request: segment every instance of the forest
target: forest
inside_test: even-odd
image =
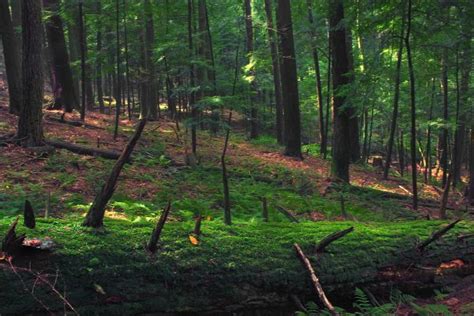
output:
[[[0,0],[0,315],[398,315],[474,315],[474,93],[473,64],[474,4],[470,0]]]

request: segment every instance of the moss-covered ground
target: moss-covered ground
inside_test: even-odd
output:
[[[1,262],[0,283],[0,314],[19,314],[45,311],[31,293],[34,284],[35,294],[56,312],[64,309],[61,300],[45,286],[37,283],[31,272],[58,275],[56,286],[81,314],[129,314],[173,311],[238,310],[242,305],[252,306],[252,300],[267,300],[262,306],[279,306],[290,294],[311,295],[307,276],[291,245],[296,242],[307,252],[321,277],[322,284],[337,292],[338,286],[350,288],[354,283],[369,282],[380,268],[394,263],[403,250],[411,249],[446,222],[436,220],[426,221],[426,214],[436,217],[436,208],[410,209],[410,197],[391,199],[390,193],[404,194],[403,186],[409,188],[409,181],[393,174],[390,181],[382,181],[380,171],[368,166],[353,166],[353,187],[329,187],[329,162],[316,156],[315,146],[307,146],[304,162],[281,156],[281,149],[270,136],[248,142],[239,131],[232,134],[227,158],[230,183],[233,225],[225,226],[222,222],[223,207],[222,178],[219,162],[223,140],[221,134],[214,136],[204,131],[199,133],[199,165],[191,168],[185,165],[184,127],[178,132],[171,121],[150,122],[134,154],[134,163],[126,166],[120,178],[118,187],[107,209],[104,230],[94,231],[81,226],[83,216],[114,162],[109,160],[80,156],[61,150],[47,157],[37,157],[17,147],[0,148],[0,231],[2,235],[21,210],[25,199],[31,200],[38,217],[37,227],[31,231],[20,224],[17,231],[26,233],[28,237],[51,238],[57,244],[53,252],[41,255],[28,253],[12,261],[20,267],[33,270],[14,274],[6,261]],[[124,121],[118,141],[114,143],[107,128],[99,131],[60,125],[45,125],[47,137],[60,137],[94,147],[99,137],[103,145],[111,149],[120,149],[133,129],[133,124]],[[470,238],[461,243],[456,240],[457,235],[472,233],[474,229],[469,213],[459,207],[448,216],[464,218],[446,237],[429,247],[429,256],[435,261],[455,258],[449,252],[460,247],[472,247]],[[168,200],[172,201],[172,211],[162,235],[159,252],[153,256],[143,250],[158,216]],[[353,226],[355,231],[330,246],[327,253],[315,257],[312,249],[325,235]],[[197,215],[203,215],[202,232],[198,245],[193,245],[188,238]],[[421,196],[437,205],[439,197],[431,186],[420,185]],[[110,124],[111,117],[94,115],[87,122],[101,126]],[[281,206],[300,219],[300,224],[291,223],[277,210]],[[269,206],[269,223],[264,222],[262,216],[262,198],[266,198]],[[49,219],[43,219],[49,194],[51,198]],[[340,199],[343,199],[348,219],[343,218]],[[9,132],[10,125],[1,125],[0,133]],[[27,286],[28,294],[20,281],[19,274]],[[456,192],[449,201],[456,203]]]

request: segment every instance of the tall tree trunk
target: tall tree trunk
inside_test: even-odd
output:
[[[284,144],[283,136],[284,132],[283,131],[284,128],[283,123],[283,112],[282,95],[281,86],[280,69],[278,48],[277,43],[275,37],[275,30],[273,18],[272,0],[265,0],[265,8],[267,25],[267,29],[270,48],[272,61],[272,66],[274,89],[275,98],[276,118],[275,126],[277,142],[280,144]]]
[[[448,48],[444,48],[443,56],[441,62],[442,66],[441,81],[441,85],[443,96],[443,118],[445,126],[442,128],[441,137],[441,151],[442,149],[440,160],[442,171],[442,186],[445,187],[447,179],[448,169],[448,128],[447,126],[449,118],[449,114],[448,107],[449,109],[448,96],[448,67],[447,63],[448,55]]]
[[[401,27],[399,47],[397,55],[397,62],[396,66],[394,94],[393,107],[393,111],[391,125],[390,134],[388,144],[386,162],[384,170],[383,178],[388,180],[388,176],[391,162],[393,146],[395,137],[395,133],[397,126],[398,109],[399,105],[400,87],[400,81],[401,67],[403,51],[404,42],[405,24],[405,8],[402,8],[402,22]]]
[[[294,44],[293,31],[290,0],[278,0],[277,17],[277,26],[279,37],[281,57],[281,61],[280,65],[283,101],[284,105],[285,133],[285,155],[302,158],[301,149],[301,136],[300,115],[299,102],[298,83],[295,51]]]
[[[20,143],[26,147],[33,147],[43,145],[42,111],[43,93],[43,88],[42,53],[43,32],[42,19],[42,9],[41,0],[24,0],[22,3],[22,27],[23,49],[22,78],[23,76],[23,93],[22,97],[23,103],[18,123],[17,137]]]
[[[147,77],[147,82],[145,83],[147,91],[147,95],[146,106],[148,113],[148,118],[155,120],[159,117],[158,116],[156,97],[156,87],[155,70],[153,58],[154,42],[155,35],[154,30],[153,14],[152,9],[152,5],[149,0],[145,0],[144,4],[145,8],[145,57]]]
[[[21,65],[20,44],[16,35],[15,32],[10,14],[8,0],[0,0],[0,34],[2,38],[3,51],[6,71],[9,95],[9,112],[13,114],[19,114],[21,110],[22,98]]]
[[[97,17],[96,26],[97,30],[96,39],[96,82],[97,97],[99,105],[99,109],[100,113],[104,112],[103,88],[102,69],[103,58],[102,45],[102,22],[101,24],[102,18],[102,5],[100,0],[96,0],[96,13]]]
[[[213,45],[212,36],[210,28],[210,24],[208,10],[207,2],[204,0],[203,7],[204,5],[204,9],[206,28],[207,36],[208,50],[208,54],[207,58],[210,60],[211,64],[211,69],[209,72],[209,78],[212,82],[213,86],[213,94],[217,96],[217,87],[216,68]]]
[[[66,21],[67,25],[68,35],[69,57],[73,78],[74,94],[76,98],[75,106],[79,109],[80,83],[80,70],[78,66],[77,66],[80,62],[80,42],[79,19],[79,14],[78,9],[77,2],[67,2],[67,1],[63,3],[71,14],[71,20]]]
[[[344,106],[346,102],[346,97],[339,92],[351,82],[348,76],[349,70],[348,50],[346,39],[346,29],[340,25],[344,19],[343,0],[330,0],[329,5],[329,20],[332,63],[332,80],[334,93],[333,98],[333,116],[334,120],[333,125],[333,156],[331,172],[333,177],[344,182],[349,182],[349,165],[351,160],[350,131],[350,113]]]
[[[433,77],[432,84],[432,93],[429,114],[429,123],[427,131],[427,140],[425,154],[426,159],[425,164],[424,179],[426,184],[430,183],[431,182],[432,170],[432,158],[431,149],[432,145],[431,134],[432,134],[431,121],[433,118],[433,109],[435,101],[435,80]]]
[[[462,23],[461,30],[460,59],[460,80],[459,84],[458,97],[460,109],[459,118],[459,125],[456,132],[456,140],[455,163],[453,169],[453,186],[456,186],[460,181],[462,159],[464,151],[464,140],[466,133],[466,120],[467,110],[469,106],[470,78],[472,63],[472,50],[471,46],[472,34],[472,23],[469,16],[465,13],[466,8],[465,7],[461,13],[461,19]]]
[[[411,156],[412,178],[413,209],[418,210],[418,200],[417,177],[417,170],[416,147],[416,100],[415,81],[410,42],[411,29],[412,17],[412,0],[408,0],[407,28],[407,32],[406,34],[405,41],[407,52],[408,66],[409,70],[410,84],[411,115]]]
[[[85,56],[86,45],[84,19],[83,6],[83,2],[79,0],[79,26],[80,48],[81,70],[81,106],[80,117],[83,122],[85,120],[86,106],[86,54]]]
[[[131,106],[132,101],[131,94],[130,72],[129,61],[129,51],[128,38],[127,15],[127,4],[126,0],[123,0],[123,8],[124,30],[124,40],[125,52],[124,50],[125,56],[125,73],[126,83],[127,101],[127,105],[128,117],[130,121],[132,119]]]
[[[116,99],[115,123],[114,130],[114,141],[118,135],[118,130],[122,99],[121,94],[121,56],[120,51],[121,53],[120,40],[120,0],[116,0]]]
[[[195,85],[195,68],[193,62],[194,56],[193,29],[193,10],[194,6],[193,4],[193,0],[188,0],[188,37],[189,59],[189,74],[190,86],[189,105],[191,109],[191,114],[193,122],[191,128],[191,132],[192,152],[195,156],[197,152],[197,130],[196,126],[198,118],[198,111],[196,103],[196,98],[194,89]]]
[[[307,0],[308,19],[310,26],[310,30],[312,50],[313,60],[314,65],[316,74],[316,88],[318,101],[319,119],[319,125],[320,147],[320,152],[321,156],[325,156],[327,148],[327,137],[325,133],[324,118],[324,112],[323,99],[321,79],[321,74],[319,62],[319,56],[317,46],[317,37],[314,22],[313,13],[312,0]]]
[[[258,137],[258,114],[256,101],[255,94],[257,93],[256,78],[255,67],[253,65],[247,74],[251,81],[250,84],[250,138],[253,139]],[[253,28],[252,7],[251,0],[244,0],[245,17],[246,33],[246,52],[249,59],[249,64],[253,63],[254,45],[254,32]]]
[[[326,103],[325,124],[325,134],[327,138],[327,140],[328,144],[330,139],[329,134],[329,125],[330,109],[332,92],[331,89],[332,75],[331,77],[332,71],[332,55],[331,42],[329,34],[329,27],[328,30],[328,38],[327,71],[327,84]],[[328,158],[327,157],[328,151],[327,149],[326,152],[323,156],[324,159]]]
[[[62,20],[59,14],[60,10],[60,0],[44,0],[43,2],[46,10],[50,11],[49,17],[46,21],[46,30],[49,46],[49,52],[52,57],[54,75],[56,86],[52,88],[55,99],[55,103],[54,108],[58,109],[63,108],[67,112],[72,112],[73,109],[78,107],[78,101],[75,93],[72,73],[69,61],[69,55],[67,49],[64,32]]]
[[[360,149],[359,130],[359,120],[357,110],[354,106],[352,102],[353,93],[352,91],[346,100],[346,106],[350,121],[349,123],[350,135],[349,133],[350,139],[349,143],[351,151],[350,161],[354,163],[358,162],[361,157]],[[348,64],[348,71],[347,75],[351,84],[355,82],[355,76],[354,61],[352,45],[352,31],[346,24],[344,27],[345,32],[345,36]],[[342,23],[346,23],[345,21]]]

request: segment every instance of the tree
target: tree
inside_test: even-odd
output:
[[[283,109],[280,72],[279,55],[278,48],[275,37],[275,29],[273,19],[273,11],[272,0],[265,0],[265,9],[267,25],[267,30],[270,49],[272,62],[272,69],[274,89],[275,98],[276,118],[275,126],[277,142],[280,144],[284,143]]]
[[[395,136],[397,125],[398,109],[399,105],[400,89],[400,79],[402,59],[404,42],[405,30],[405,10],[403,6],[402,11],[402,19],[400,36],[399,47],[397,55],[397,62],[396,67],[394,92],[393,107],[393,111],[389,138],[387,150],[387,154],[383,177],[387,180],[390,167]]]
[[[24,0],[22,3],[22,28],[23,50],[23,59],[22,68],[23,86],[22,105],[18,123],[17,139],[24,147],[35,147],[43,145],[42,111],[43,91],[42,51],[42,27],[42,9],[41,0]]]
[[[296,60],[294,45],[291,9],[290,0],[279,0],[277,10],[277,26],[279,34],[280,48],[281,53],[280,60],[280,64],[282,91],[284,108],[285,130],[285,148],[284,155],[302,158],[301,149],[301,135],[300,118],[299,99]]]
[[[19,44],[14,29],[9,7],[8,0],[0,0],[0,33],[2,38],[3,52],[4,56],[7,79],[9,94],[9,112],[15,114],[19,114],[20,112],[22,102],[21,73],[21,58]]]
[[[310,30],[312,50],[313,60],[314,65],[316,74],[316,88],[318,104],[319,116],[319,126],[320,148],[320,152],[322,156],[326,156],[327,146],[327,138],[324,123],[324,118],[323,99],[321,77],[321,72],[319,62],[319,56],[318,49],[316,45],[317,40],[316,33],[314,26],[313,10],[312,5],[312,0],[307,0],[308,19],[310,26]]]
[[[250,67],[247,75],[249,79],[250,83],[250,138],[253,139],[258,137],[258,112],[256,104],[255,95],[257,92],[256,80],[256,76],[254,62],[254,33],[253,26],[252,9],[252,5],[251,0],[244,0],[245,17],[246,35],[246,51]]]
[[[122,98],[121,95],[122,90],[121,89],[121,71],[120,67],[121,63],[121,53],[120,55],[121,50],[120,41],[120,0],[116,0],[116,90],[115,94],[116,104],[115,118],[114,133],[114,139],[116,139],[118,135],[119,118],[120,116]]]
[[[411,140],[410,144],[411,156],[412,180],[413,207],[416,211],[418,208],[418,200],[417,177],[417,159],[416,154],[417,150],[416,145],[416,98],[415,83],[414,68],[412,59],[412,55],[410,41],[412,18],[412,0],[408,0],[407,27],[407,32],[405,38],[405,43],[407,51],[408,66],[409,70],[410,86],[411,115]]]
[[[333,113],[334,118],[333,127],[333,147],[332,176],[345,182],[349,182],[349,166],[351,157],[350,134],[350,114],[345,106],[346,100],[346,96],[340,91],[351,82],[348,76],[349,70],[349,64],[345,28],[340,26],[344,18],[344,10],[342,0],[330,0],[329,5],[329,24],[330,30],[329,35],[331,48],[332,66],[332,81],[334,93],[333,98]]]

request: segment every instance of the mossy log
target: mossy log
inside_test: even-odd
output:
[[[107,159],[117,160],[120,156],[121,153],[116,151],[100,149],[83,146],[63,141],[59,140],[47,140],[46,142],[47,144],[56,148],[65,149],[77,154],[84,155],[101,157]]]
[[[458,235],[472,232],[472,223],[461,221],[441,238],[427,245],[422,253],[416,247],[446,224],[435,221],[417,221],[402,223],[387,223],[367,224],[348,222],[328,223],[301,222],[296,226],[291,223],[236,224],[229,227],[217,220],[205,222],[207,232],[201,236],[199,246],[191,245],[187,239],[192,223],[169,222],[161,237],[163,241],[162,251],[156,256],[150,256],[141,249],[153,223],[134,225],[126,221],[107,220],[108,233],[96,235],[85,231],[79,234],[63,233],[62,227],[75,227],[73,223],[60,220],[45,220],[38,217],[36,230],[54,238],[61,246],[45,261],[32,258],[14,258],[14,264],[40,271],[60,271],[61,277],[57,284],[65,284],[67,297],[80,314],[115,314],[166,313],[191,312],[208,314],[263,310],[279,316],[278,311],[285,311],[287,315],[298,309],[291,297],[296,296],[304,303],[314,299],[314,293],[307,272],[297,259],[291,246],[295,242],[299,243],[316,271],[329,300],[336,306],[341,306],[353,297],[355,287],[365,288],[382,300],[395,287],[412,293],[452,285],[462,277],[474,273],[474,239],[457,240]],[[9,271],[8,265],[0,263],[0,284],[8,284],[14,291],[7,293],[0,291],[0,313],[9,314],[40,313],[43,309],[27,295],[20,300],[12,294],[22,292],[22,285],[17,276]],[[311,254],[315,244],[331,233],[346,228],[349,223],[355,231],[331,245],[331,253]],[[52,311],[62,311],[63,302],[52,300],[46,289],[35,288],[36,295],[45,300]],[[463,263],[453,268],[443,268],[439,265],[455,260]],[[30,286],[34,283],[34,278],[22,274],[24,282]],[[92,284],[100,285],[106,294],[97,293]],[[9,223],[0,221],[0,231],[6,231]],[[83,247],[93,242],[94,247]]]

